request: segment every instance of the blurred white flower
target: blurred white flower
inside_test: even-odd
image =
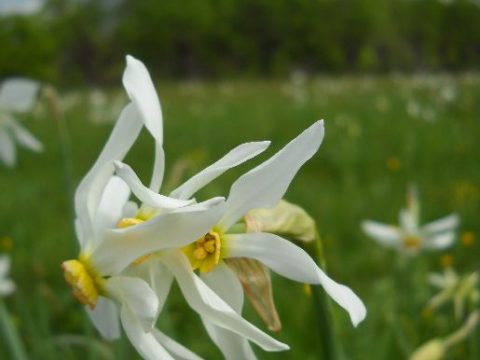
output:
[[[16,141],[21,145],[36,152],[42,151],[43,147],[41,143],[14,119],[13,114],[27,112],[31,110],[40,86],[37,82],[25,79],[11,79],[4,82],[0,88],[0,160],[10,167],[14,166],[16,162],[16,151],[14,143]]]
[[[9,276],[10,266],[10,258],[6,256],[0,256],[0,298],[9,295],[15,291],[15,285],[13,281],[7,276]]]
[[[366,220],[362,222],[362,228],[366,235],[367,235],[382,245],[393,248],[411,255],[415,255],[422,250],[441,250],[450,247],[454,242],[456,238],[456,229],[459,224],[459,218],[457,214],[453,214],[427,224],[422,226],[419,223],[419,204],[417,192],[415,188],[411,187],[407,194],[407,208],[400,211],[399,216],[399,226],[394,226],[370,220]]]
[[[454,313],[457,320],[461,320],[467,307],[474,308],[480,301],[480,290],[478,289],[479,279],[479,274],[475,272],[467,275],[459,276],[453,269],[449,268],[442,273],[433,273],[429,275],[428,282],[433,286],[440,290],[440,292],[431,298],[426,305],[428,309],[435,309],[452,300],[454,307]]]
[[[480,320],[480,314],[478,310],[470,314],[462,327],[451,334],[442,338],[435,338],[427,342],[419,347],[410,355],[409,360],[440,360],[445,358],[449,349],[463,340],[472,334],[476,328]]]

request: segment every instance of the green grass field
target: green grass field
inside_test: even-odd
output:
[[[291,185],[285,199],[303,206],[316,219],[324,245],[329,274],[336,280],[349,286],[364,300],[369,312],[366,320],[355,330],[341,309],[332,304],[334,329],[340,359],[404,359],[419,345],[432,338],[450,334],[462,325],[454,319],[451,303],[428,316],[422,316],[423,306],[437,291],[426,282],[427,273],[442,270],[441,259],[447,254],[453,256],[453,265],[460,274],[478,270],[480,255],[480,243],[464,246],[460,241],[449,251],[423,254],[406,260],[393,251],[381,247],[361,233],[360,221],[367,218],[396,224],[399,209],[404,205],[407,184],[416,183],[420,192],[424,223],[456,211],[461,217],[460,236],[465,230],[479,236],[480,184],[480,76],[473,73],[455,76],[325,77],[287,81],[243,81],[216,83],[159,83],[157,87],[163,105],[165,145],[167,161],[166,186],[171,188],[215,160],[240,143],[255,140],[273,140],[267,154],[227,173],[203,190],[198,198],[228,194],[229,186],[235,178],[276,151],[317,119],[325,119],[326,137],[316,156],[304,166]],[[135,359],[137,355],[125,338],[112,344],[103,343],[64,281],[60,265],[62,261],[78,256],[70,209],[72,199],[65,176],[56,121],[40,102],[36,111],[23,122],[46,145],[43,154],[35,154],[21,149],[16,169],[0,168],[0,237],[12,238],[12,275],[19,289],[5,301],[32,359]],[[275,299],[284,326],[278,337],[292,347],[287,353],[268,353],[256,348],[259,359],[321,359],[320,337],[312,299],[306,295],[302,285],[273,276]],[[97,122],[92,122],[92,106],[82,90],[65,112],[72,153],[73,181],[74,187],[96,159],[111,129],[114,111],[105,111]],[[198,317],[182,300],[178,288],[174,287],[166,309],[158,322],[161,329],[206,359],[221,359],[220,354],[209,339]],[[145,132],[126,160],[146,181],[152,164],[153,144]],[[480,359],[480,332],[475,333],[448,353],[451,359]],[[121,95],[127,101],[120,89],[107,91],[106,103],[95,106],[106,107]],[[247,318],[265,329],[248,303],[244,312]],[[6,342],[0,337],[0,358],[8,352]]]

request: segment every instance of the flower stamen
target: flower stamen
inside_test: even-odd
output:
[[[220,262],[222,244],[220,232],[218,231],[212,230],[193,243],[183,248],[183,250],[189,259],[193,269],[198,269],[202,272],[209,272]]]
[[[103,281],[101,277],[96,274],[96,272],[86,257],[80,255],[79,259],[64,261],[62,264],[62,268],[64,272],[65,281],[72,287],[72,292],[75,297],[81,304],[89,306],[92,309],[94,309],[102,286],[101,283]]]

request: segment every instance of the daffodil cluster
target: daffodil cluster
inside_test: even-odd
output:
[[[110,340],[120,337],[120,325],[137,351],[146,359],[199,359],[196,355],[163,333],[155,326],[172,284],[176,281],[189,306],[199,314],[209,335],[227,359],[256,359],[250,343],[254,343],[267,351],[287,351],[288,345],[281,343],[241,317],[244,295],[240,281],[229,265],[229,259],[253,259],[281,275],[298,282],[322,285],[331,298],[349,313],[352,322],[355,326],[365,318],[366,311],[362,301],[347,287],[337,283],[326,275],[303,249],[277,235],[266,232],[248,232],[243,224],[245,215],[253,209],[271,208],[279,203],[299,168],[316,153],[323,139],[324,131],[323,121],[316,122],[270,158],[238,178],[233,184],[227,197],[216,197],[199,202],[194,197],[197,191],[228,170],[262,153],[271,144],[267,141],[241,144],[168,194],[161,194],[165,163],[161,106],[148,71],[139,60],[127,55],[127,64],[122,81],[130,101],[123,110],[96,162],[80,183],[75,194],[76,232],[80,247],[79,258],[63,262],[65,278],[72,288],[74,296],[84,305],[91,320],[103,337]],[[146,187],[130,166],[122,162],[144,126],[155,141],[154,162],[150,183]],[[132,193],[137,201],[130,201]]]

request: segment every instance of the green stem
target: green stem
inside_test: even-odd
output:
[[[0,319],[1,327],[11,351],[12,358],[19,360],[29,360],[26,352],[22,341],[13,323],[12,323],[10,315],[3,301],[0,299]]]
[[[312,286],[312,297],[314,304],[320,336],[320,342],[323,354],[322,358],[325,360],[330,360],[338,358],[337,348],[334,335],[334,331],[331,319],[331,306],[329,298],[326,296],[325,292],[321,286]],[[316,232],[315,239],[311,244],[307,250],[314,258],[326,272],[326,261],[324,255],[323,246],[318,232]]]

